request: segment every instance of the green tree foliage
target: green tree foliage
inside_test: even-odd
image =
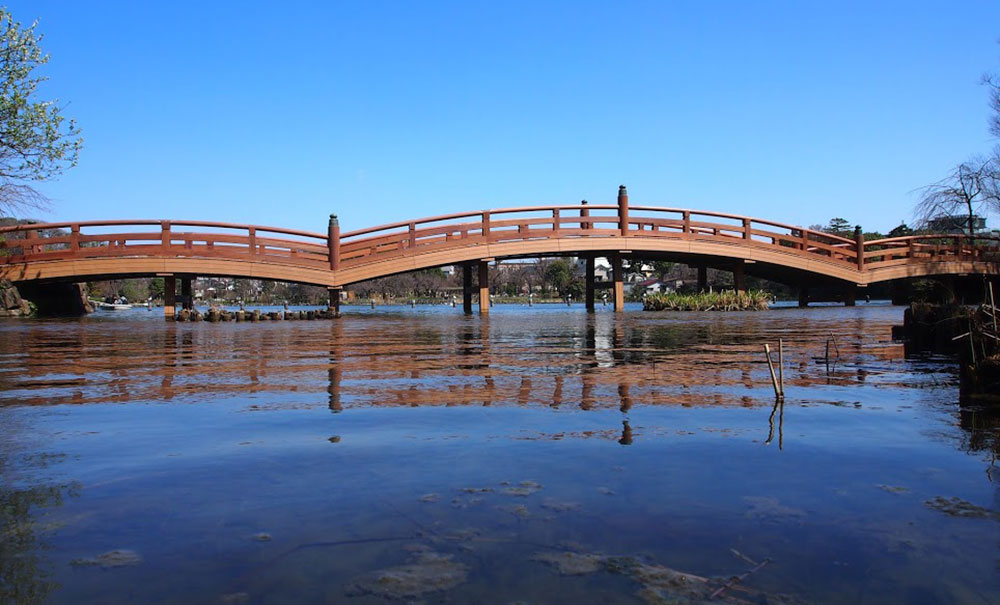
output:
[[[161,277],[155,277],[150,280],[148,287],[148,295],[154,299],[163,299],[165,288],[165,280]]]
[[[564,259],[558,259],[548,264],[545,270],[545,280],[546,284],[558,291],[563,293],[572,280],[573,275],[570,263]]]
[[[911,235],[915,233],[913,229],[908,226],[905,222],[901,222],[901,224],[889,231],[888,237],[903,237]]]
[[[660,279],[664,279],[670,272],[674,270],[676,263],[667,261],[652,261],[652,265],[657,275]]]
[[[843,237],[853,237],[854,230],[850,223],[845,219],[838,217],[830,219],[829,224],[822,229],[824,232]]]
[[[0,213],[11,213],[17,208],[41,206],[46,199],[29,184],[55,178],[66,169],[75,165],[82,145],[80,133],[73,120],[66,120],[57,100],[44,100],[39,98],[38,85],[47,79],[36,74],[35,69],[47,63],[50,57],[38,46],[43,37],[35,32],[36,22],[23,29],[5,8],[0,7]]]

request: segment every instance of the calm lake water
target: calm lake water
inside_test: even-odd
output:
[[[1000,602],[1000,473],[995,466],[997,416],[959,405],[956,370],[937,359],[905,359],[889,328],[902,321],[902,307],[870,305],[720,314],[584,313],[581,306],[497,306],[487,319],[447,307],[347,309],[341,321],[207,324],[164,323],[161,310],[95,314],[83,319],[0,322],[0,602],[233,603],[422,601],[434,603],[661,602],[834,602],[981,603]],[[786,403],[776,408],[762,347],[784,338]]]

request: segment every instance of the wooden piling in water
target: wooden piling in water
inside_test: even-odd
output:
[[[778,365],[779,387],[781,397],[785,396],[784,395],[783,366],[783,339],[779,339],[778,360]]]
[[[772,360],[771,355],[770,345],[765,343],[764,348],[768,367],[776,399],[783,399],[784,395],[781,387],[779,384]]]

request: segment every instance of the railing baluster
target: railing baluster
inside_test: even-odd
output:
[[[163,220],[160,225],[161,227],[161,246],[165,248],[169,249],[171,245],[171,223],[167,220]]]
[[[558,237],[560,228],[560,212],[559,208],[553,208],[552,213],[553,217],[552,228],[554,237]]]
[[[491,222],[490,211],[484,210],[482,213],[482,224],[481,229],[483,238],[485,242],[489,242],[490,240]]]
[[[743,228],[743,232],[742,236],[744,240],[751,240],[751,220],[745,217],[742,222]]]
[[[416,247],[416,226],[415,222],[410,222],[408,226],[408,231],[409,237],[408,244],[411,249]]]

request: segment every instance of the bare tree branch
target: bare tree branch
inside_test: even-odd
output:
[[[924,188],[915,211],[917,222],[924,228],[929,227],[934,219],[961,213],[967,218],[965,229],[971,237],[975,232],[975,218],[991,212],[1000,212],[1000,160],[996,157],[987,158],[975,157],[957,166],[945,179]]]

